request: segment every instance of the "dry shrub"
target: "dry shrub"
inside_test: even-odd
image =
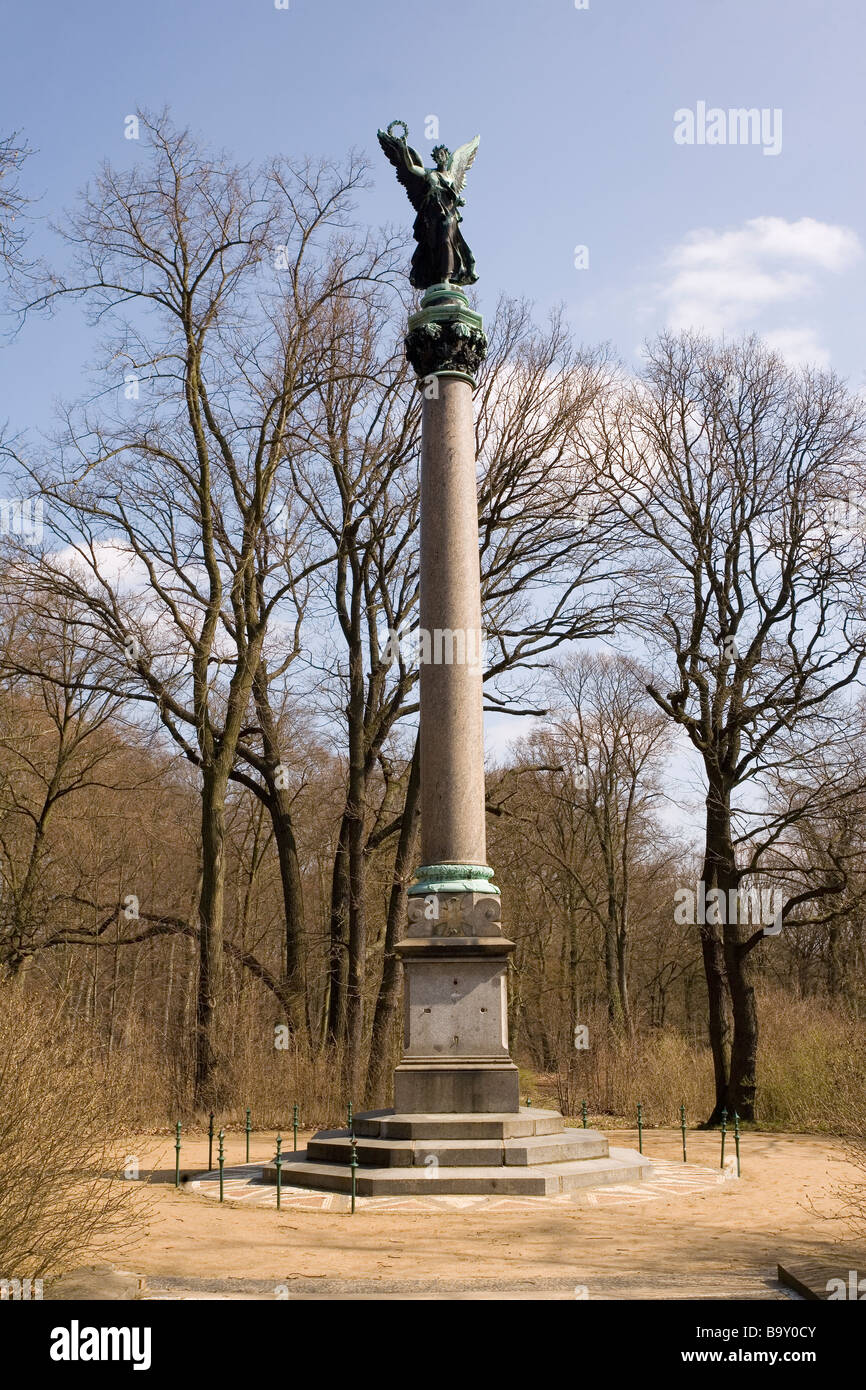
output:
[[[275,1048],[273,1025],[262,1026],[255,1018],[235,1034],[234,1051],[228,1038],[223,1043],[223,1082],[228,1099],[215,1113],[215,1124],[229,1129],[244,1124],[246,1106],[251,1109],[254,1128],[286,1131],[291,1126],[293,1106],[297,1102],[303,1128],[327,1127],[345,1120],[347,1100],[342,1081],[344,1070],[341,1054],[334,1048],[317,1051],[305,1040],[291,1042],[285,1050]],[[170,1055],[166,1055],[161,1037],[144,1022],[135,1026],[122,1045],[116,1045],[109,1056],[97,1040],[93,1045],[93,1078],[103,1078],[103,1102],[118,1133],[171,1132],[179,1119],[186,1129],[207,1127],[207,1114],[195,1110],[192,1094],[192,1047],[174,1044]]]
[[[866,1075],[866,1025],[823,1000],[812,998],[800,1000],[783,993],[766,993],[759,998],[761,1037],[759,1060],[758,1120],[765,1127],[805,1132],[850,1133],[858,1112],[864,1112],[864,1079]]]
[[[139,1211],[133,1185],[118,1176],[120,1151],[111,1098],[81,1051],[81,1039],[65,1030],[49,1012],[20,998],[12,988],[4,990],[0,1020],[0,1278],[21,1279],[56,1275],[101,1250],[109,1239],[116,1250],[119,1236],[135,1222]]]
[[[800,1000],[779,992],[766,992],[758,996],[759,1040],[757,1122],[762,1128],[798,1132],[825,1132],[845,1136],[856,1133],[858,1113],[866,1119],[863,1087],[866,1074],[866,1024],[816,998]],[[697,1044],[672,1028],[647,1030],[632,1040],[613,1037],[603,1013],[590,1020],[590,1050],[583,1052],[563,1048],[558,1071],[547,1082],[548,1093],[565,1115],[579,1116],[582,1099],[587,1101],[590,1115],[634,1127],[640,1101],[646,1125],[678,1126],[680,1104],[684,1102],[690,1123],[702,1122],[712,1110],[714,1097],[712,1060],[709,1046]]]
[[[342,1080],[344,1073],[343,1059],[339,1049],[329,1048],[317,1053],[306,1041],[292,1042],[285,1051],[274,1048],[272,1035],[250,1032],[230,1060],[231,1093],[235,1102],[221,1116],[224,1125],[241,1124],[246,1106],[250,1106],[254,1127],[288,1130],[291,1126],[293,1105],[298,1103],[300,1124],[305,1128],[333,1127],[345,1122],[348,1096],[344,1091]],[[356,1099],[354,1108],[360,1111],[361,1106]]]
[[[693,1122],[705,1118],[712,1106],[712,1069],[708,1050],[697,1046],[673,1029],[656,1029],[630,1040],[611,1033],[603,1013],[589,1020],[589,1050],[572,1050],[564,1055],[552,1083],[553,1096],[563,1115],[580,1117],[582,1101],[586,1100],[591,1116],[604,1116],[607,1124],[636,1126],[637,1102],[641,1102],[646,1125],[678,1125],[682,1102]]]

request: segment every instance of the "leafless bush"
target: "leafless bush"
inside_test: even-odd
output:
[[[80,1039],[58,1027],[57,1018],[20,998],[14,987],[5,991],[0,1022],[0,1277],[29,1278],[58,1273],[81,1262],[80,1256],[98,1251],[110,1236],[114,1250],[122,1233],[129,1231],[138,1211],[133,1184],[124,1184],[118,1172],[119,1149],[111,1099],[80,1050]]]

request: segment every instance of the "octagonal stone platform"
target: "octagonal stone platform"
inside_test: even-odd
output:
[[[353,1121],[357,1161],[356,1190],[360,1196],[429,1195],[432,1189],[444,1195],[483,1194],[551,1195],[589,1187],[638,1181],[650,1177],[653,1165],[635,1150],[609,1147],[606,1136],[595,1130],[564,1127],[560,1113],[526,1107],[508,1114],[403,1114],[390,1111],[359,1113]],[[284,1185],[342,1192],[351,1191],[351,1133],[347,1130],[319,1131],[309,1142],[307,1150],[284,1157],[281,1180]],[[273,1162],[262,1170],[265,1181],[276,1182],[276,1166]]]

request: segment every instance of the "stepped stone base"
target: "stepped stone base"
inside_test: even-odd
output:
[[[356,1115],[353,1121],[357,1162],[356,1191],[361,1197],[406,1194],[502,1194],[549,1195],[608,1184],[636,1182],[652,1175],[652,1165],[634,1149],[610,1148],[604,1134],[588,1129],[566,1129],[558,1112],[524,1108],[514,1113],[457,1115],[372,1112]],[[285,1158],[281,1171],[283,1185],[341,1192],[351,1191],[351,1137],[348,1130],[317,1132],[304,1152]],[[276,1164],[266,1165],[262,1174],[268,1182],[276,1183]]]

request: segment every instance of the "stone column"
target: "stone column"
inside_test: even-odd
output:
[[[406,347],[424,396],[422,434],[420,619],[420,696],[422,867],[409,891],[409,930],[397,947],[404,964],[404,1054],[395,1074],[395,1109],[401,1113],[512,1113],[519,1109],[518,1075],[507,1048],[507,956],[514,946],[502,932],[499,893],[486,859],[483,741],[481,619],[475,445],[472,406],[474,376],[487,347],[481,321],[460,289],[445,283],[426,290],[419,313],[410,316]]]
[[[420,750],[422,862],[426,864],[459,863],[486,866],[485,799],[482,697],[481,611],[472,386],[468,377],[430,376],[423,404],[421,484],[420,628],[422,632],[420,678]]]

